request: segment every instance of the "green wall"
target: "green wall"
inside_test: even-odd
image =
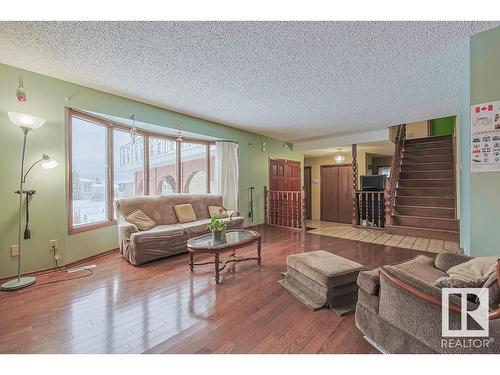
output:
[[[470,246],[472,255],[500,255],[500,172],[492,172],[488,173],[470,173]],[[471,36],[470,44],[470,105],[486,102],[500,100],[500,26],[493,29]],[[469,137],[462,142],[464,159],[470,156],[470,132]],[[468,124],[470,126],[470,119]]]
[[[45,125],[29,134],[26,164],[33,162],[44,152],[60,162],[57,168],[50,170],[34,169],[30,174],[26,187],[36,189],[37,193],[30,204],[32,239],[24,242],[23,272],[54,266],[48,246],[49,239],[58,239],[63,263],[68,263],[118,247],[117,235],[115,226],[68,236],[65,179],[65,107],[69,106],[125,118],[134,112],[140,121],[163,126],[181,125],[182,130],[239,142],[240,146],[240,211],[248,218],[249,193],[247,188],[254,186],[255,224],[264,222],[263,208],[264,202],[263,189],[268,183],[268,158],[272,157],[303,161],[303,155],[283,147],[283,142],[266,137],[167,110],[20,69],[0,64],[0,173],[0,277],[16,274],[17,258],[10,255],[10,244],[17,244],[17,196],[13,192],[18,189],[22,132],[9,121],[7,111],[26,112],[46,119]],[[15,93],[21,76],[27,93],[27,103],[22,104],[17,101]],[[261,151],[260,143],[266,141],[266,152]],[[246,225],[252,224],[246,218]]]
[[[431,135],[433,136],[448,135],[452,135],[454,131],[454,128],[455,116],[450,116],[452,117],[447,117],[435,119],[431,120]]]

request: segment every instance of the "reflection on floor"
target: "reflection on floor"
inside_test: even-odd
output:
[[[397,247],[436,253],[445,251],[456,252],[460,252],[460,245],[456,242],[409,236],[387,234],[383,231],[379,230],[371,230],[355,228],[348,224],[325,222],[316,222],[317,227],[307,225],[308,227],[315,228],[309,231],[309,233],[322,235],[370,243],[380,244]]]
[[[321,228],[342,227],[351,226],[351,224],[342,223],[336,222],[323,221],[313,220],[306,220],[306,227],[314,229]]]

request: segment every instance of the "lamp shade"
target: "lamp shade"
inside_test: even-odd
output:
[[[50,158],[47,154],[43,154],[42,157],[42,162],[41,162],[43,170],[44,169],[51,169],[57,167],[58,163],[56,160]]]
[[[42,163],[42,168],[45,169],[50,169],[54,168],[58,166],[58,162],[56,160],[52,159],[47,159],[49,160],[43,160]]]
[[[11,121],[16,125],[20,127],[31,129],[36,129],[41,127],[46,121],[42,118],[23,113],[15,112],[8,112],[8,115]]]

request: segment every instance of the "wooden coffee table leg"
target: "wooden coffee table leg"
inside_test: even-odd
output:
[[[190,269],[192,273],[194,270],[194,257],[193,252],[190,251],[189,253],[190,259]]]
[[[217,252],[215,252],[214,256],[215,274],[215,278],[216,284],[219,284],[220,279],[219,274],[219,253]]]
[[[261,262],[261,241],[260,238],[257,242],[257,246],[258,260],[258,265],[259,265],[263,264]]]

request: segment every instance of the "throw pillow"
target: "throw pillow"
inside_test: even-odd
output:
[[[468,281],[464,281],[459,279],[455,279],[450,277],[439,277],[434,283],[435,286],[441,288],[477,288],[481,287],[484,283],[483,281],[478,280]]]
[[[208,206],[208,209],[210,217],[213,217],[214,215],[218,215],[219,218],[226,218],[230,215],[228,215],[228,211],[223,207],[219,206]]]
[[[125,218],[126,221],[132,224],[136,225],[137,228],[141,231],[142,231],[148,230],[152,228],[157,224],[141,210],[140,209],[136,209]]]
[[[191,204],[183,204],[179,205],[173,206],[177,217],[180,223],[184,223],[191,222],[197,220],[197,219]]]
[[[447,272],[449,277],[467,282],[472,281],[482,281],[481,285],[487,280],[492,273],[496,271],[497,257],[491,256],[493,257],[478,257],[465,262],[451,268]]]

